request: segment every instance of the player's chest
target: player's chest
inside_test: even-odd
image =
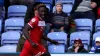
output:
[[[46,25],[45,21],[38,21],[37,24],[37,28],[42,31],[44,31]]]

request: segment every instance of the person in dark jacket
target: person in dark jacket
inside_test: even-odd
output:
[[[74,43],[72,47],[68,49],[68,52],[71,53],[87,53],[87,50],[85,49],[83,43],[82,45],[82,40],[81,39],[78,39],[74,40]]]
[[[72,29],[73,28],[75,32],[75,22],[70,18],[72,17],[68,17],[67,13],[63,12],[63,4],[59,2],[57,2],[55,7],[56,9],[57,10],[53,13],[52,20],[51,24],[52,24],[51,28],[51,32],[58,32],[63,31],[68,33],[69,32],[69,28]],[[73,24],[73,27],[70,27],[72,26]],[[70,26],[69,26],[69,25],[70,25]]]
[[[77,9],[75,9],[73,14],[71,11],[71,14],[74,19],[81,18],[88,18],[92,20],[93,20],[94,23],[96,19],[94,13],[93,14],[92,9],[96,7],[96,3],[95,2],[91,2],[91,0],[83,0],[78,2],[80,3],[75,7]],[[77,0],[75,0],[75,1],[76,1]]]

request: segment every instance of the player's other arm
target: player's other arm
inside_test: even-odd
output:
[[[29,31],[32,29],[31,26],[30,26],[27,24],[26,24],[23,30],[23,33],[26,38],[31,44],[31,45],[35,47],[38,46],[34,43],[32,41],[29,36]]]
[[[44,35],[43,35],[42,39],[46,40],[56,45],[60,44],[56,41],[51,39]]]

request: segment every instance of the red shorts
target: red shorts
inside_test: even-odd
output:
[[[21,53],[20,52],[20,56],[34,56],[32,55],[36,56],[40,56],[46,52],[46,50],[44,46],[40,44],[36,43],[38,44],[38,47],[35,48],[33,47],[32,46],[27,40],[24,45],[24,47]]]

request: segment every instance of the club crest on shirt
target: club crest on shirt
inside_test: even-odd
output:
[[[35,22],[37,20],[34,18],[30,21]]]

